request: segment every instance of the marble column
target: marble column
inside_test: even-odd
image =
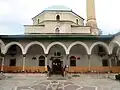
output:
[[[1,65],[2,63],[1,68],[1,72],[4,72],[4,63],[5,55],[4,54],[0,55],[2,56],[2,61]]]
[[[45,73],[47,70],[47,57],[48,55],[46,53],[45,58]]]
[[[109,68],[113,67],[112,66],[111,60],[112,56],[113,55],[109,55]]]
[[[68,59],[69,55],[67,53],[66,58],[65,65],[69,65]]]
[[[69,55],[68,53],[66,56],[66,69],[68,73],[69,71],[70,64],[68,63],[70,63],[69,56]]]
[[[91,66],[90,57],[92,55],[88,55],[88,70],[90,71],[91,70]]]
[[[22,69],[22,72],[25,72],[25,64],[26,54],[24,54],[23,57]]]

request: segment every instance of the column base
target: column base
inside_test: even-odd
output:
[[[0,73],[4,73],[4,71],[0,71]]]
[[[22,71],[22,73],[25,73],[25,71]]]
[[[47,70],[47,66],[45,66],[45,72],[49,71]]]

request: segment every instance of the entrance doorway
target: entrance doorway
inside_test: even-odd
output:
[[[62,74],[62,61],[59,59],[54,59],[52,62],[52,73],[55,74]]]

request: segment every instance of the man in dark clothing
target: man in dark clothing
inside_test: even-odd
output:
[[[51,67],[50,69],[49,65],[47,65],[48,76],[50,76],[51,72]]]

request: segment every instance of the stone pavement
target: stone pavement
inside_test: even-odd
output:
[[[94,86],[81,86],[68,81],[59,81],[59,83],[56,88],[58,88],[54,90],[95,90],[98,88]],[[49,81],[45,81],[34,85],[28,86],[16,87],[15,90],[53,90],[51,84],[50,86],[51,82]]]
[[[36,75],[34,74],[32,75],[18,75],[14,76],[11,78],[9,78],[4,80],[0,80],[0,90],[53,90],[53,89],[52,88],[56,88],[58,89],[54,89],[55,90],[120,90],[120,82],[106,78],[98,78],[98,76],[95,78],[96,75],[80,75],[80,77],[75,77],[71,79],[67,79],[67,80],[64,78],[62,78],[58,76],[53,77],[52,79],[46,78],[46,76],[44,75],[38,75],[40,74]]]

